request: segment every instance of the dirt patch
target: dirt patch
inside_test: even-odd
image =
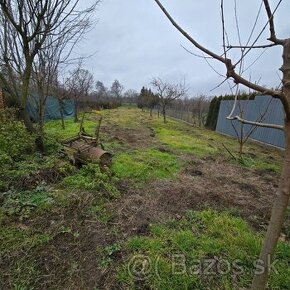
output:
[[[141,127],[137,129],[133,128],[126,128],[116,127],[118,126],[112,127],[111,127],[106,126],[102,127],[102,132],[103,132],[109,136],[110,136],[110,139],[116,141],[129,147],[134,149],[138,149],[146,147],[149,147],[155,144],[156,144],[155,135],[154,130],[153,132],[151,128]]]
[[[61,170],[57,167],[53,167],[53,168],[46,169],[42,169],[37,172],[22,177],[17,180],[14,185],[17,188],[24,190],[32,189],[36,186],[42,182],[53,184],[65,177],[65,173],[60,171]]]
[[[272,204],[275,194],[275,185],[279,176],[272,175],[269,183],[269,176],[261,176],[256,172],[252,170],[229,164],[226,158],[218,158],[214,160],[209,159],[206,161],[193,159],[188,161],[188,166],[180,173],[176,179],[170,180],[159,180],[147,185],[145,189],[141,189],[130,190],[130,194],[126,194],[116,203],[111,205],[112,212],[114,212],[113,222],[119,226],[124,238],[133,235],[143,234],[143,228],[145,224],[158,222],[181,216],[188,210],[201,210],[210,207],[220,211],[229,209],[249,222],[254,228],[259,230],[264,229],[266,224],[269,219]]]
[[[34,229],[39,232],[48,232],[51,237],[50,241],[36,248],[26,249],[25,254],[22,250],[0,258],[0,289],[14,289],[11,285],[11,273],[19,275],[23,281],[28,268],[31,276],[34,271],[36,271],[33,281],[27,284],[35,289],[92,289],[99,288],[101,284],[106,286],[101,289],[113,289],[113,284],[117,284],[111,277],[115,275],[116,270],[114,267],[102,266],[102,263],[108,259],[103,251],[104,248],[113,244],[118,241],[117,237],[108,226],[95,220],[87,220],[84,216],[79,214],[76,209],[71,208],[57,212],[53,212],[49,215],[39,216],[36,221],[31,220],[24,225],[26,229]],[[116,266],[121,262],[121,255],[114,254],[111,258],[113,259]],[[19,269],[15,272],[15,265],[19,265]]]
[[[122,251],[111,256],[106,267],[102,267],[101,264],[108,261],[102,250],[113,244],[125,242],[129,237],[149,235],[150,224],[168,221],[170,219],[179,219],[189,210],[200,210],[210,207],[217,210],[236,209],[236,214],[243,216],[255,229],[264,229],[265,223],[269,218],[270,210],[275,191],[273,185],[258,174],[249,170],[229,165],[223,160],[211,161],[213,162],[198,163],[199,169],[204,174],[197,176],[193,176],[187,172],[182,172],[175,180],[160,180],[147,184],[146,188],[136,188],[126,181],[120,182],[119,186],[123,194],[121,198],[107,205],[113,215],[108,224],[104,224],[94,220],[87,220],[83,215],[82,206],[77,204],[62,212],[53,212],[26,225],[30,227],[35,227],[42,231],[49,229],[53,236],[52,240],[47,244],[39,248],[30,250],[27,254],[38,273],[32,285],[37,289],[92,289],[96,288],[107,289],[121,289],[116,278],[117,270],[129,253]],[[9,283],[5,274],[9,275],[14,264],[24,257],[22,251],[13,257],[7,257],[1,260],[0,267],[3,277],[0,284],[3,289],[9,289]],[[60,228],[64,228],[64,232],[56,232]]]
[[[167,211],[174,213],[182,212],[191,209],[202,209],[209,206],[218,210],[231,209],[235,209],[249,222],[257,229],[263,229],[269,218],[272,204],[275,194],[277,175],[271,175],[272,182],[269,182],[269,176],[262,176],[252,170],[229,164],[223,157],[216,160],[208,160],[205,162],[200,162],[192,167],[187,167],[176,181],[165,181],[155,184],[156,189],[159,188],[160,195],[159,200],[159,204]],[[202,172],[193,178],[195,172]]]

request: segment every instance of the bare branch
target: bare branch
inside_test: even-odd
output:
[[[213,91],[218,88],[226,82],[229,80],[226,78],[225,79],[213,88],[209,91]]]
[[[271,128],[281,130],[283,131],[284,130],[284,126],[280,125],[264,123],[257,122],[251,121],[244,119],[239,116],[234,116],[236,117],[228,118],[226,119],[233,120],[237,120],[242,123],[256,126],[260,127]]]
[[[244,48],[244,49],[248,48],[252,49],[265,48],[276,46],[279,44],[273,43],[272,44],[260,45],[254,46],[250,46],[244,45],[246,46],[240,45],[229,45],[225,47],[229,49],[234,49],[238,48],[239,49]]]
[[[197,42],[184,30],[180,27],[167,11],[164,6],[163,6],[159,0],[154,0],[166,16],[175,28],[187,38],[192,44],[205,53],[222,62],[226,64],[226,59],[211,51],[201,45]]]
[[[222,32],[223,42],[224,56],[226,59],[226,53],[227,53],[226,49],[225,40],[225,26],[224,11],[224,2],[225,1],[221,0],[221,5],[220,3],[221,8],[221,12],[222,28]]]
[[[277,39],[274,26],[274,15],[271,10],[268,0],[263,0],[264,5],[267,13],[269,24],[270,33],[270,37],[267,39],[269,40],[276,44],[278,44],[283,45],[284,41],[280,39]],[[280,0],[277,6],[279,6],[282,1],[283,0]]]
[[[213,59],[213,57],[201,55],[194,53],[182,45],[180,46],[187,52],[196,57],[202,58],[205,59]]]
[[[231,60],[227,58],[221,56],[215,53],[201,45],[194,39],[184,30],[180,27],[165,8],[161,3],[159,0],[154,0],[165,15],[176,29],[182,34],[196,47],[202,51],[206,54],[221,62],[225,64],[227,69],[227,77],[229,78],[233,78],[237,84],[238,83],[239,83],[244,85],[252,89],[260,92],[265,95],[269,95],[278,97],[282,97],[284,96],[282,91],[269,89],[251,82],[248,80],[244,78],[235,72],[235,69],[236,65],[233,65]],[[289,111],[289,119],[290,117],[290,109]]]
[[[254,23],[247,41],[246,46],[249,44],[251,39],[256,27],[258,20],[260,16],[263,4],[263,1],[261,1],[261,3],[255,19]]]
[[[268,24],[270,21],[270,19],[268,19],[268,20],[256,38],[253,42],[251,46],[249,47],[245,53],[244,52],[243,58],[250,52],[253,46],[255,46],[255,45],[265,30],[268,25]],[[273,17],[275,12],[276,12],[282,1],[283,0],[280,0],[276,6],[272,14],[272,19]],[[285,41],[286,40],[280,40],[276,39],[278,40],[275,43],[278,45],[284,45]],[[236,65],[243,60],[242,59],[242,58],[235,64]]]

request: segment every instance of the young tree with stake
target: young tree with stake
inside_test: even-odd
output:
[[[203,53],[224,64],[226,71],[226,77],[224,81],[232,78],[236,84],[241,84],[251,89],[259,92],[263,95],[271,95],[272,97],[280,99],[284,109],[284,126],[260,123],[254,121],[246,120],[240,116],[234,116],[230,115],[230,119],[235,119],[245,124],[249,124],[257,126],[280,129],[283,129],[285,133],[285,154],[279,189],[278,189],[272,210],[270,220],[267,231],[261,251],[259,259],[264,267],[264,271],[255,274],[252,282],[251,289],[254,290],[266,289],[267,285],[267,280],[269,273],[269,265],[272,261],[286,215],[290,194],[290,38],[281,39],[276,36],[275,28],[274,15],[282,0],[279,1],[274,10],[271,9],[270,4],[268,0],[263,0],[262,3],[268,20],[262,31],[268,26],[270,35],[268,39],[269,43],[261,46],[256,44],[262,33],[260,33],[256,40],[251,44],[232,46],[225,44],[227,36],[225,28],[224,7],[224,1],[221,0],[221,19],[223,31],[223,43],[224,51],[221,55],[210,50],[198,42],[190,35],[175,21],[171,15],[165,8],[159,0],[154,0],[159,7],[171,23],[181,34]],[[282,73],[282,85],[280,89],[271,89],[253,82],[242,75],[241,63],[250,50],[257,48],[273,47],[271,46],[280,46],[283,51],[282,55],[283,63],[280,69]],[[241,50],[242,56],[239,62],[235,63],[228,56],[228,49],[237,48]],[[240,69],[237,68],[240,63]]]

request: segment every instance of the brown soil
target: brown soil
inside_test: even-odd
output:
[[[155,139],[155,134],[153,129],[149,127],[141,127],[137,129],[135,128],[123,128],[116,126],[110,127],[112,126],[103,126],[102,129],[102,134],[106,134],[111,140],[116,141],[121,144],[125,146],[128,146],[134,149],[138,149],[151,146],[157,143]]]
[[[111,205],[115,217],[114,220],[122,229],[124,236],[137,234],[144,229],[144,225],[169,219],[170,218],[179,218],[188,210],[199,210],[207,208],[213,208],[217,210],[224,210],[228,209],[247,220],[254,228],[259,230],[264,229],[265,225],[269,218],[272,203],[277,185],[277,176],[270,174],[264,174],[261,176],[259,172],[229,164],[227,159],[219,158],[216,160],[200,160],[187,156],[183,156],[187,161],[191,158],[189,166],[173,180],[160,180],[147,184],[147,188],[124,195],[117,203]]]
[[[259,172],[231,164],[226,157],[210,158],[199,159],[191,155],[184,155],[179,158],[184,168],[175,179],[148,182],[145,188],[141,189],[132,185],[129,181],[124,180],[120,182],[119,187],[123,197],[115,201],[108,203],[107,207],[112,215],[111,220],[106,224],[93,220],[87,220],[83,213],[83,209],[90,198],[83,200],[79,199],[68,208],[55,210],[32,220],[23,222],[25,227],[49,231],[53,237],[51,241],[43,247],[35,249],[28,249],[25,256],[22,251],[13,257],[6,257],[0,260],[0,289],[7,289],[13,288],[10,282],[11,267],[19,260],[26,258],[28,263],[33,262],[38,272],[38,279],[32,283],[36,289],[121,289],[115,278],[118,267],[123,261],[126,256],[126,252],[116,252],[112,258],[113,262],[109,261],[109,267],[104,268],[99,265],[105,258],[102,251],[106,246],[125,241],[129,237],[135,235],[149,235],[149,224],[165,221],[169,219],[180,219],[188,209],[199,210],[210,207],[219,210],[229,209],[235,214],[242,216],[257,230],[265,229],[265,221],[268,221],[271,207],[277,186],[278,175],[270,172]],[[113,139],[134,148],[146,147],[158,144],[154,136],[154,130],[149,128],[135,129],[103,126],[103,131]],[[60,225],[70,228],[72,232],[59,232]],[[160,150],[169,150],[167,148],[159,144]]]

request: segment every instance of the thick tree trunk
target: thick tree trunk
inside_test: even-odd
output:
[[[273,261],[274,252],[278,242],[286,215],[287,211],[287,207],[289,202],[290,190],[290,122],[288,121],[285,128],[286,142],[286,147],[284,164],[282,173],[282,177],[276,199],[273,206],[270,220],[265,238],[260,256],[258,265],[264,267],[264,271],[261,273],[256,273],[253,280],[251,290],[262,290],[266,289],[270,266]]]
[[[26,68],[23,75],[22,94],[21,102],[20,107],[20,116],[23,121],[25,126],[29,133],[36,134],[35,145],[36,145],[36,149],[40,151],[40,152],[44,152],[44,145],[43,138],[37,131],[34,127],[29,115],[26,109],[27,101],[29,93],[29,87],[31,72],[32,60],[28,59],[27,61],[26,59]]]
[[[32,62],[31,63],[28,59],[27,61],[26,68],[23,75],[22,86],[22,91],[20,109],[20,115],[23,120],[25,126],[27,130],[31,133],[35,133],[35,130],[33,126],[32,122],[26,109],[27,102],[29,91],[29,85],[31,72],[31,68]]]
[[[253,290],[266,290],[269,271],[274,254],[281,232],[283,224],[286,216],[290,193],[290,120],[286,118],[285,121],[285,139],[286,145],[284,161],[280,184],[276,199],[272,208],[271,217],[260,255],[259,265],[264,266],[264,271],[261,273],[256,273],[253,280],[251,288]],[[288,101],[288,106],[290,102],[290,39],[287,39],[284,45],[283,56],[283,65],[281,69],[283,73],[283,91]]]
[[[167,120],[166,117],[166,111],[164,109],[163,114],[163,120],[165,124]]]
[[[19,112],[20,116],[20,117],[24,124],[28,132],[32,133],[36,133],[36,131],[34,127],[33,128],[33,124],[28,113],[27,112],[25,107],[24,109],[22,105]]]
[[[151,106],[150,111],[150,117],[152,117],[152,113],[153,109]]]
[[[198,123],[199,121],[199,127],[203,126],[202,125],[202,115],[200,110],[198,114],[198,120],[199,118]]]

